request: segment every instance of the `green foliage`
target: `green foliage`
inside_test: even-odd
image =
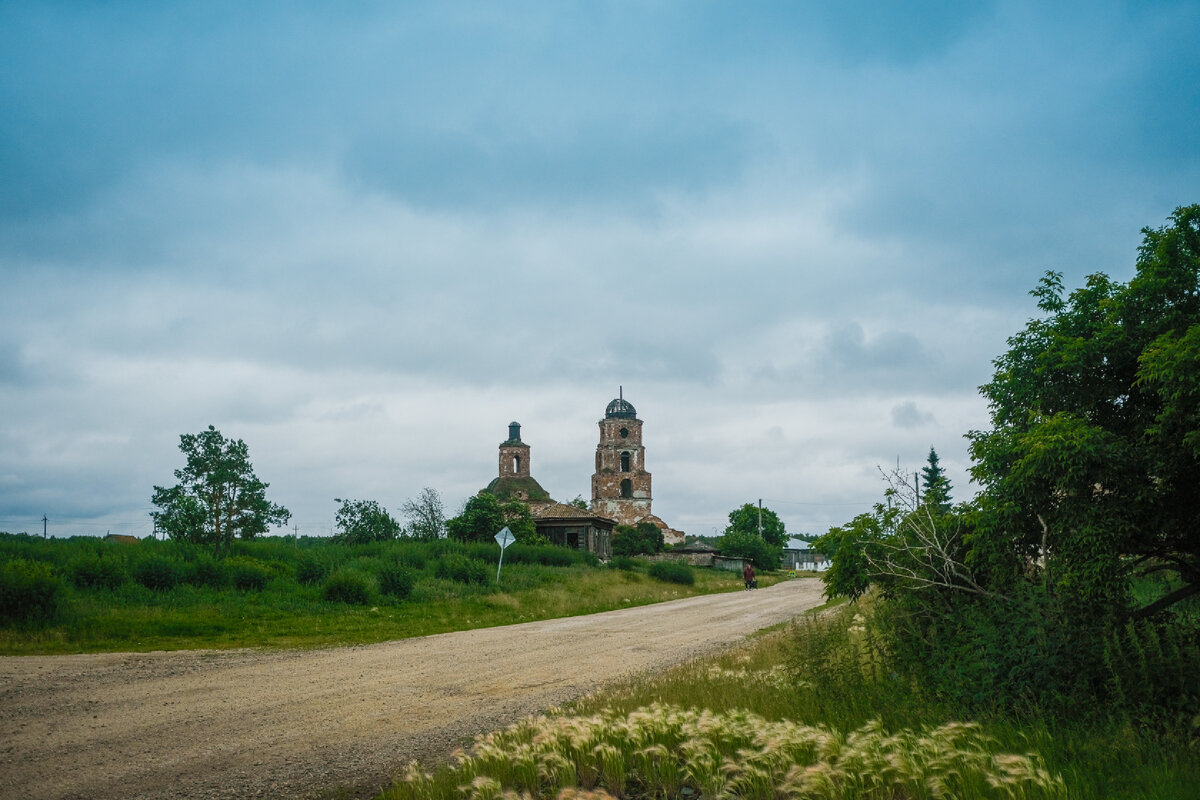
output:
[[[329,572],[328,566],[324,560],[312,554],[306,554],[297,560],[295,570],[296,579],[303,585],[313,585],[322,582]]]
[[[180,582],[182,575],[181,564],[159,555],[152,555],[137,562],[133,569],[133,576],[136,582],[149,589],[162,592],[171,590]]]
[[[549,540],[536,532],[536,526],[529,508],[527,504],[518,500],[510,500],[500,505],[505,524],[513,534],[517,542],[528,545],[539,546],[551,545]]]
[[[425,486],[415,500],[409,499],[402,507],[402,512],[408,521],[407,536],[420,541],[433,541],[445,535],[445,521],[443,503],[437,491]]]
[[[651,563],[647,574],[651,577],[661,581],[685,585],[693,585],[695,581],[695,574],[689,565],[680,563],[665,561]]]
[[[397,563],[392,563],[383,566],[379,573],[379,583],[380,591],[385,595],[401,600],[408,598],[412,592],[416,579],[414,573],[409,569]]]
[[[725,535],[734,534],[759,534],[760,511],[759,506],[748,503],[729,513],[729,524],[724,531]],[[764,506],[761,510],[761,538],[771,545],[781,549],[785,546],[788,538],[784,524],[774,512]]]
[[[825,593],[828,598],[846,597],[855,601],[867,592],[871,585],[873,576],[866,550],[887,537],[894,526],[894,520],[885,515],[885,510],[877,504],[873,513],[860,514],[845,525],[832,527],[825,535],[813,541],[813,547],[829,557],[830,565],[822,577],[826,586]]]
[[[637,569],[638,563],[633,557],[627,556],[618,556],[613,557],[609,563],[610,568],[625,571],[633,571]]]
[[[952,486],[945,474],[945,470],[940,465],[940,461],[935,449],[931,446],[926,465],[921,472],[921,482],[922,486],[921,503],[941,513],[947,513],[951,510],[950,494]]]
[[[1029,321],[1024,330],[1008,339],[1009,351],[995,360],[996,373],[982,391],[991,406],[992,430],[970,432],[974,479],[984,487],[989,539],[987,554],[979,562],[1006,580],[1028,559],[1045,555],[1045,578],[1081,617],[1103,613],[1118,619],[1129,610],[1130,585],[1137,569],[1148,563],[1174,570],[1185,585],[1139,611],[1147,617],[1200,590],[1200,507],[1194,491],[1200,480],[1200,437],[1196,425],[1200,411],[1200,271],[1200,204],[1176,209],[1168,227],[1144,230],[1134,278],[1127,284],[1116,283],[1103,274],[1090,275],[1085,285],[1064,298],[1061,274],[1049,272],[1033,293],[1044,316]]]
[[[369,605],[373,602],[375,594],[375,585],[371,577],[363,572],[347,568],[341,568],[326,578],[322,586],[322,596],[326,601],[342,603],[353,605]]]
[[[186,455],[186,465],[174,473],[180,483],[170,488],[155,486],[152,501],[160,510],[152,513],[158,527],[176,540],[211,546],[216,557],[227,556],[235,537],[250,539],[266,532],[270,525],[284,525],[291,516],[287,509],[269,502],[264,494],[269,485],[256,478],[248,458],[248,450],[243,440],[227,440],[212,425],[199,434],[185,434],[181,436],[180,450]]]
[[[440,578],[451,580],[465,584],[474,584],[483,585],[489,582],[491,574],[489,567],[481,561],[456,553],[449,553],[438,560],[435,567],[435,575]]]
[[[466,500],[462,513],[446,522],[447,535],[452,539],[463,542],[478,542],[491,541],[506,524],[503,510],[500,501],[494,496],[484,491]]]
[[[228,560],[227,569],[232,585],[237,589],[243,591],[261,591],[266,587],[271,575],[270,571],[266,564],[258,560],[245,557],[239,557]]]
[[[115,590],[129,579],[128,572],[121,560],[111,556],[106,558],[90,553],[80,557],[72,563],[70,572],[72,583],[77,587],[83,589],[100,589]]]
[[[755,532],[744,532],[735,530],[726,533],[719,541],[721,555],[751,559],[754,567],[760,570],[773,570],[778,568],[782,553],[780,548],[768,543]]]
[[[887,501],[816,542],[834,561],[826,575],[827,595],[859,598],[873,585],[881,589],[878,610],[868,623],[884,644],[888,670],[916,692],[968,709],[1067,717],[1112,712],[1184,731],[1200,711],[1200,693],[1181,677],[1195,672],[1200,627],[1194,617],[1170,612],[1200,592],[1200,505],[1195,500],[1200,471],[1197,426],[1200,416],[1200,206],[1176,209],[1171,227],[1145,233],[1135,276],[1127,285],[1093,274],[1083,287],[1065,296],[1061,275],[1049,272],[1033,293],[1043,314],[1010,339],[991,382],[980,389],[991,405],[992,430],[970,432],[973,476],[984,488],[971,504],[950,510],[941,494],[936,454],[931,450],[924,497],[892,478]],[[1140,579],[1144,588],[1159,587],[1149,601],[1132,590]],[[1170,576],[1157,585],[1143,581],[1147,573]]]
[[[54,572],[49,564],[23,559],[13,559],[0,565],[0,623],[7,625],[16,624],[45,624],[55,619],[62,610],[64,593],[61,580]]]
[[[339,531],[333,538],[341,543],[358,545],[394,539],[401,533],[401,527],[379,503],[373,500],[356,500],[335,498],[335,502],[342,503],[335,515],[335,523]]]
[[[203,554],[188,564],[184,571],[184,581],[192,586],[203,587],[220,588],[229,584],[229,576],[222,564],[211,557]]]
[[[589,510],[588,503],[581,495],[577,495],[576,497],[569,501],[568,505],[578,509],[586,511]]]
[[[624,525],[618,525],[614,528],[611,546],[614,556],[632,556],[646,554],[655,554],[663,551],[665,542],[663,532],[656,526],[648,522],[640,522],[636,526]]]

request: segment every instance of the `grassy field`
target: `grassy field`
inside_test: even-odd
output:
[[[431,769],[413,765],[407,779],[382,795],[380,800],[494,800],[528,796],[582,798],[694,798],[731,797],[766,800],[782,797],[909,800],[928,798],[1042,798],[1195,800],[1200,782],[1200,762],[1194,741],[1153,732],[1120,715],[1088,714],[1068,723],[998,718],[973,719],[952,709],[914,701],[914,694],[873,677],[852,607],[845,608],[758,636],[732,651],[698,660],[652,678],[640,678],[482,738],[454,764]]]
[[[235,544],[235,557],[216,563],[199,552],[167,542],[124,544],[87,540],[48,540],[0,535],[0,596],[11,610],[0,630],[0,655],[250,647],[311,647],[358,644],[611,610],[740,588],[740,577],[728,572],[690,568],[663,581],[644,561],[618,560],[619,567],[602,566],[586,554],[555,547],[509,548],[497,583],[498,545],[396,542],[357,546],[334,544],[326,540],[268,540]],[[53,608],[36,604],[47,585],[53,588]],[[33,597],[25,605],[40,613],[18,615],[20,598]]]

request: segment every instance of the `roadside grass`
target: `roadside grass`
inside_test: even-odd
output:
[[[511,548],[496,582],[497,545],[396,542],[349,547],[325,542],[267,540],[236,544],[235,557],[220,563],[168,541],[125,545],[89,540],[39,540],[0,536],[0,560],[47,565],[57,583],[58,613],[48,619],[0,626],[0,655],[256,647],[283,648],[352,645],[599,612],[742,588],[738,574],[695,568],[692,586],[650,578],[648,562],[634,559],[630,570],[600,566],[592,556],[559,548]],[[367,588],[368,602],[356,604],[326,600],[322,585],[338,570],[359,576]],[[161,571],[178,573],[178,582],[168,589],[150,589],[135,580],[139,566],[149,560]],[[399,567],[411,579],[405,598],[387,594],[380,589],[385,571]],[[98,575],[97,563],[108,565],[121,579],[115,587],[78,584],[78,574]],[[249,589],[237,589],[229,575],[240,569],[265,576]],[[467,582],[439,575],[439,562],[452,558],[456,570],[465,570]]]
[[[919,701],[909,688],[878,680],[853,606],[842,606],[750,638],[740,646],[689,662],[654,676],[642,676],[606,687],[566,706],[482,737],[448,764],[430,767],[412,764],[406,777],[379,796],[381,800],[475,800],[647,798],[879,798],[1107,798],[1192,800],[1200,783],[1200,764],[1194,743],[1162,737],[1127,720],[1051,721],[997,718],[973,719],[955,709]]]

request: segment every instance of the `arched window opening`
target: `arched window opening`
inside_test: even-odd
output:
[[[620,462],[621,466],[619,471],[623,472],[630,472],[630,452],[622,452]]]
[[[620,494],[621,498],[632,498],[632,482],[628,479],[624,479],[620,485]]]
[[[512,467],[514,475],[519,475],[521,468],[521,459],[520,455],[514,455]]]

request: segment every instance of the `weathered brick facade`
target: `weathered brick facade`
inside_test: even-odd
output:
[[[524,478],[531,476],[529,460],[530,447],[520,440],[520,424],[512,421],[509,425],[509,439],[499,445],[499,470],[498,477],[503,478],[511,477]]]
[[[568,546],[582,546],[607,558],[609,536],[614,524],[635,525],[648,522],[663,531],[664,541],[670,544],[682,544],[685,536],[652,513],[651,475],[645,468],[645,449],[642,443],[642,422],[629,402],[620,397],[608,405],[604,419],[599,421],[600,438],[595,457],[595,472],[592,477],[592,499],[589,511],[575,510],[568,515],[531,476],[530,446],[521,441],[520,423],[510,422],[508,439],[499,445],[498,475],[485,490],[503,500],[517,499],[528,504],[540,530],[551,531]],[[563,513],[551,513],[554,508]]]
[[[632,525],[651,514],[652,492],[651,475],[645,468],[645,452],[642,443],[642,421],[636,418],[636,411],[630,403],[620,398],[611,402],[607,408],[605,418],[599,421],[600,438],[595,457],[596,471],[592,477],[592,510],[621,524]]]

